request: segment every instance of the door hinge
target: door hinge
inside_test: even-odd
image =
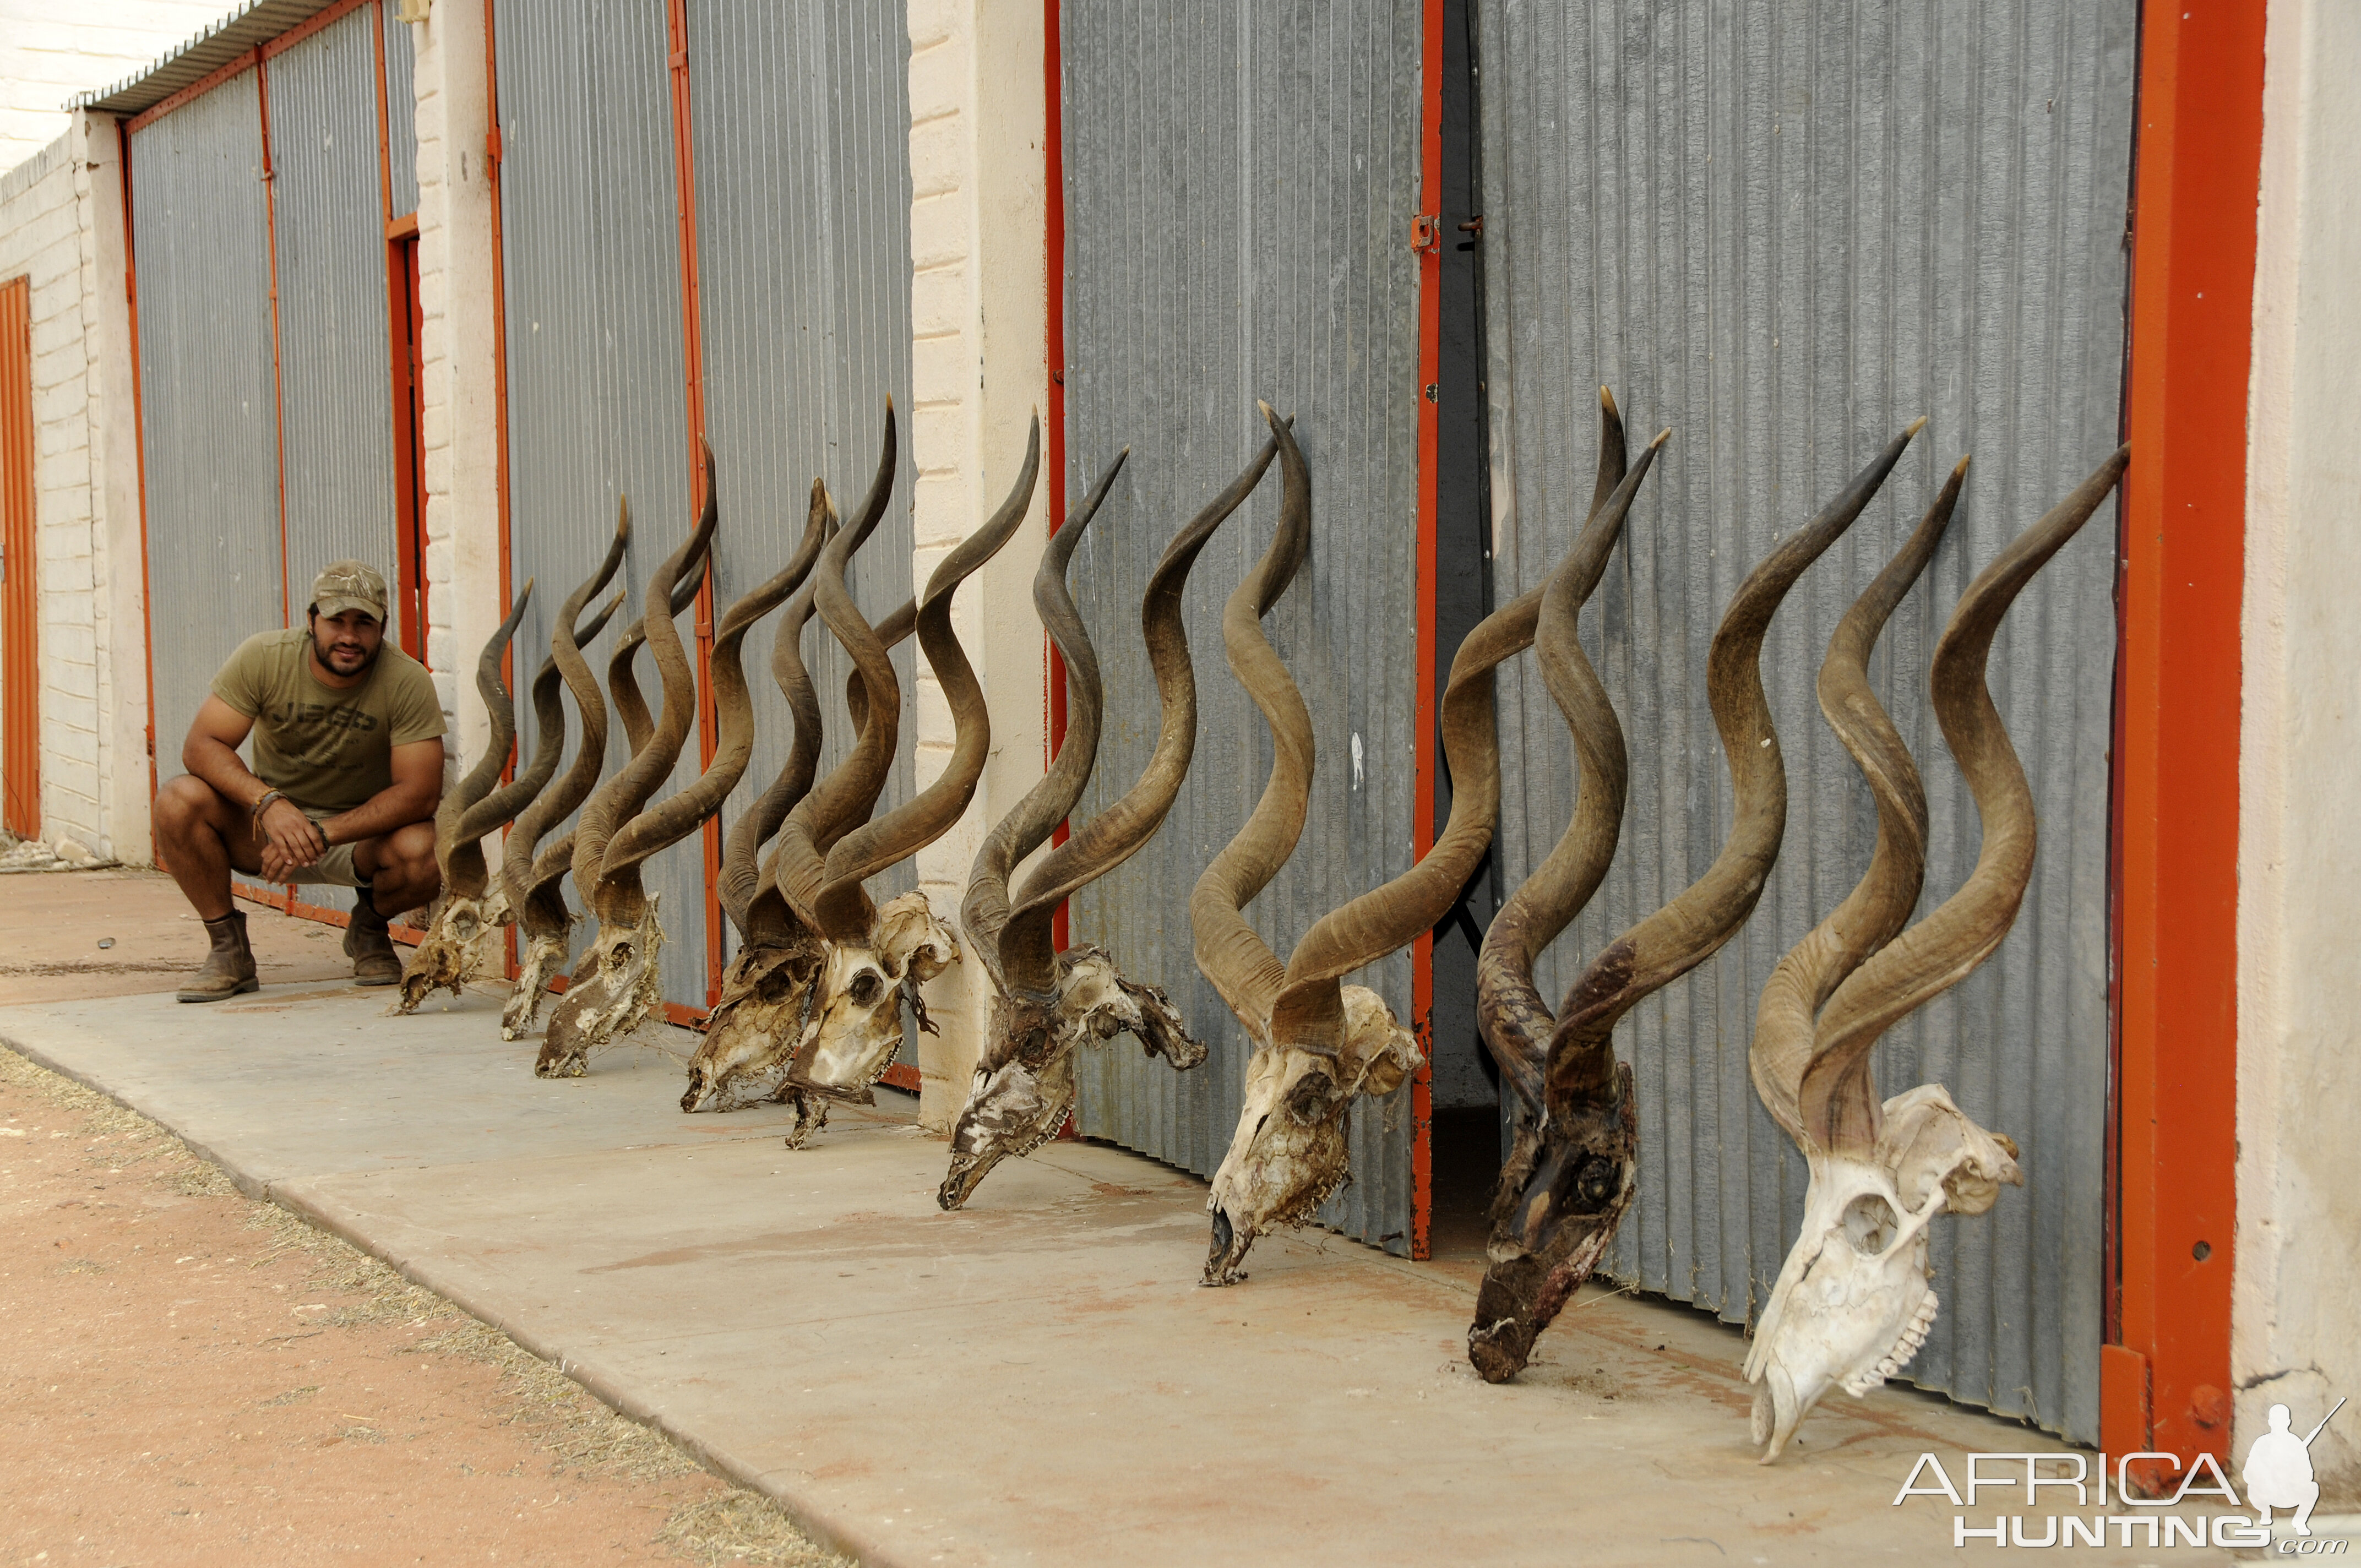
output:
[[[1416,214],[1411,218],[1411,247],[1413,252],[1422,254],[1435,250],[1439,244],[1439,220],[1434,214]]]

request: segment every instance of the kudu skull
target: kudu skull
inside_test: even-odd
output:
[[[503,847],[500,899],[523,939],[521,970],[502,1013],[501,1037],[512,1040],[531,1028],[552,975],[564,971],[574,917],[564,900],[563,881],[571,862],[571,832],[544,850],[541,840],[591,794],[602,768],[608,731],[607,707],[581,650],[622,606],[626,595],[619,593],[588,622],[576,623],[580,609],[607,586],[620,564],[631,535],[628,499],[620,499],[616,532],[598,568],[576,589],[552,627],[552,653],[537,673],[533,688],[538,722],[538,740],[532,766],[519,782],[533,784],[530,801],[519,811]],[[579,751],[562,776],[555,774],[566,731],[559,682],[574,695],[584,731]],[[618,640],[625,663],[644,635],[636,622]]]
[[[1983,833],[1978,862],[1960,890],[1917,925],[1904,928],[1922,888],[1928,809],[1916,763],[1868,684],[1865,660],[1885,621],[1932,557],[1965,479],[1964,458],[1916,533],[1841,621],[1820,669],[1821,711],[1861,770],[1876,803],[1880,828],[1869,869],[1850,896],[1780,960],[1763,989],[1749,1059],[1760,1098],[1806,1156],[1809,1176],[1802,1228],[1767,1300],[1744,1366],[1755,1392],[1752,1432],[1769,1464],[1831,1387],[1861,1397],[1905,1367],[1923,1344],[1939,1306],[1929,1284],[1927,1228],[1938,1214],[1988,1212],[2003,1185],[2022,1185],[2014,1141],[1977,1125],[1939,1085],[1921,1085],[1879,1102],[1870,1051],[1892,1025],[1967,976],[1997,948],[2012,926],[2029,879],[2037,844],[2033,795],[1985,682],[1989,651],[1999,622],[2026,584],[2098,509],[2126,466],[2128,448],[2117,451],[2060,504],[2009,544],[1964,592],[1932,658],[1931,707],[1975,801]]]
[[[796,1110],[787,1143],[797,1147],[824,1124],[831,1102],[866,1102],[904,1042],[903,1003],[928,1028],[919,988],[961,957],[957,941],[920,893],[873,905],[862,884],[946,833],[968,806],[990,751],[990,719],[980,685],[950,626],[954,592],[1013,536],[1028,509],[1039,464],[1038,420],[1016,483],[999,510],[939,564],[923,592],[875,628],[863,618],[845,584],[845,565],[883,516],[895,468],[895,431],[889,404],[883,456],[870,493],[853,521],[829,538],[814,572],[811,604],[855,665],[846,696],[858,739],[841,765],[808,789],[818,752],[819,706],[796,641],[801,601],[781,630],[773,667],[796,720],[795,744],[779,779],[733,828],[725,860],[723,902],[744,939],[688,1074],[683,1111],[724,1111],[774,1100]],[[954,715],[955,740],[950,762],[933,784],[887,816],[870,820],[896,752],[901,698],[889,649],[914,631]],[[757,872],[762,840],[775,828],[777,843]]]
[[[1499,786],[1491,672],[1530,644],[1537,595],[1530,595],[1481,621],[1456,651],[1442,706],[1443,746],[1454,777],[1453,806],[1443,832],[1411,871],[1330,912],[1305,935],[1283,966],[1240,913],[1268,883],[1298,843],[1306,817],[1313,763],[1312,732],[1304,701],[1260,626],[1309,553],[1312,499],[1309,471],[1292,432],[1265,407],[1281,462],[1282,515],[1271,546],[1230,598],[1224,614],[1224,646],[1234,671],[1262,713],[1274,736],[1274,770],[1248,821],[1199,878],[1190,904],[1198,964],[1254,1040],[1237,1128],[1208,1196],[1213,1223],[1203,1283],[1219,1286],[1243,1280],[1243,1259],[1259,1234],[1309,1221],[1348,1178],[1347,1114],[1356,1098],[1393,1094],[1423,1065],[1416,1041],[1373,990],[1341,984],[1342,977],[1403,947],[1443,917],[1485,854],[1498,817]]]
[[[590,797],[574,839],[574,874],[601,927],[553,1017],[534,1069],[544,1077],[580,1076],[591,1053],[631,1032],[654,1011],[661,998],[657,958],[663,940],[656,898],[643,893],[641,868],[649,858],[684,839],[714,815],[741,776],[752,751],[752,714],[740,662],[742,641],[756,620],[784,601],[809,571],[818,528],[807,528],[805,544],[783,569],[730,606],[717,622],[708,679],[718,722],[715,752],[696,782],[653,806],[646,801],[675,762],[695,712],[696,681],[673,620],[681,576],[700,556],[708,562],[718,519],[718,483],[710,450],[703,450],[706,497],[696,530],[652,576],[642,625],[663,678],[662,713],[622,772]],[[631,727],[638,692],[619,680],[615,696]],[[618,648],[626,674],[630,650]]]
[[[1737,589],[1708,649],[1708,699],[1730,771],[1735,810],[1731,833],[1705,875],[1611,943],[1583,970],[1554,1018],[1532,981],[1532,962],[1598,889],[1620,832],[1627,767],[1620,726],[1576,635],[1578,610],[1597,582],[1621,517],[1646,463],[1625,472],[1620,417],[1603,389],[1601,453],[1592,513],[1575,551],[1545,587],[1536,639],[1545,682],[1573,731],[1583,776],[1576,813],[1554,850],[1494,917],[1477,960],[1478,1028],[1517,1099],[1514,1135],[1492,1200],[1487,1266],[1468,1337],[1469,1361],[1488,1382],[1505,1382],[1525,1367],[1536,1341],[1598,1265],[1633,1195],[1638,1144],[1631,1069],[1612,1055],[1613,1028],[1642,1000],[1694,969],[1725,944],[1752,912],[1781,845],[1786,815],[1784,770],[1758,665],[1771,620],[1795,581],[1858,519],[1924,421],[1897,436],[1830,504],[1757,565]]]
[[[1092,945],[1055,951],[1051,921],[1064,900],[1134,855],[1160,828],[1185,777],[1196,737],[1197,697],[1181,616],[1181,595],[1190,569],[1220,524],[1244,501],[1277,454],[1276,441],[1268,443],[1246,472],[1179,533],[1150,576],[1142,609],[1143,635],[1159,686],[1160,721],[1157,745],[1137,782],[1115,805],[1078,829],[1027,876],[1012,901],[1007,883],[1013,869],[1043,842],[1079,801],[1094,765],[1105,699],[1097,656],[1066,585],[1064,573],[1129,454],[1121,453],[1045,548],[1035,587],[1036,609],[1065,663],[1070,717],[1063,742],[1044,777],[991,832],[974,863],[961,913],[964,934],[986,969],[994,992],[989,1029],[966,1103],[952,1130],[950,1167],[937,1196],[945,1211],[960,1208],[1000,1159],[1027,1155],[1057,1134],[1076,1100],[1075,1052],[1127,1032],[1149,1053],[1185,1069],[1201,1064],[1207,1053],[1161,988],[1127,980],[1110,954]]]
[[[460,996],[478,970],[481,956],[479,942],[489,926],[483,902],[489,875],[479,839],[509,821],[521,799],[513,787],[494,791],[514,743],[514,705],[501,675],[501,658],[529,604],[533,584],[529,579],[479,655],[476,683],[486,706],[489,729],[487,746],[474,767],[439,802],[435,818],[437,860],[443,889],[423,940],[407,961],[390,1014],[410,1014],[438,988]]]

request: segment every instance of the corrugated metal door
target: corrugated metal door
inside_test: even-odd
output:
[[[272,58],[267,67],[278,265],[280,386],[290,609],[300,620],[312,581],[328,562],[348,558],[367,561],[398,584],[391,363],[388,330],[383,169],[379,159],[374,17],[360,7]]]
[[[1412,0],[1217,7],[1170,0],[1131,0],[1063,8],[1069,493],[1076,497],[1120,447],[1134,449],[1126,475],[1078,553],[1073,576],[1105,669],[1110,714],[1084,815],[1101,810],[1134,782],[1155,741],[1158,706],[1137,623],[1145,576],[1173,531],[1235,476],[1265,435],[1255,400],[1294,412],[1314,480],[1312,559],[1265,624],[1305,696],[1318,736],[1313,805],[1301,844],[1247,916],[1282,956],[1323,912],[1408,869],[1412,858],[1415,666],[1417,269],[1408,240],[1419,192],[1422,7]],[[1271,763],[1268,731],[1222,660],[1222,601],[1271,538],[1279,490],[1274,476],[1200,558],[1188,592],[1188,627],[1201,687],[1201,733],[1191,771],[1165,828],[1138,857],[1073,901],[1071,938],[1107,945],[1132,975],[1167,986],[1213,1052],[1194,1072],[1177,1074],[1124,1043],[1083,1053],[1080,1127],[1203,1175],[1217,1168],[1234,1128],[1249,1048],[1242,1031],[1193,965],[1185,891],[1252,809]],[[1400,1254],[1410,1247],[1411,1128],[1407,1087],[1385,1103],[1361,1100],[1353,1113],[1354,1180],[1321,1212],[1323,1223]],[[1401,952],[1357,975],[1408,1018],[1411,959]]]
[[[269,288],[270,259],[258,82],[251,70],[131,134],[132,223],[136,262],[154,729],[160,773],[175,773],[181,740],[219,665],[245,636],[285,623]]]
[[[390,216],[397,219],[416,213],[418,202],[415,126],[415,46],[412,25],[399,19],[397,4],[381,5],[388,159],[389,199]]]
[[[635,540],[620,580],[638,615],[650,573],[691,524],[691,461],[687,428],[677,199],[665,12],[661,5],[495,0],[512,580],[540,585],[517,636],[520,672],[539,665],[559,601],[596,565],[612,534],[619,494],[631,498]],[[650,861],[644,882],[660,898],[667,945],[661,959],[664,994],[674,1003],[702,1008],[707,995],[702,842],[696,835]],[[724,520],[718,547],[726,558],[741,551],[733,474],[725,458],[721,472]],[[693,781],[700,765],[694,734],[663,795]],[[642,651],[635,667],[653,707],[659,699],[653,662]],[[626,759],[620,727],[613,727],[609,777]],[[593,645],[592,664],[601,672],[618,626]],[[477,649],[455,651],[471,669]]]
[[[778,570],[802,535],[809,481],[824,477],[842,510],[855,507],[873,474],[887,396],[901,413],[901,470],[892,508],[852,566],[854,596],[871,620],[881,620],[911,594],[911,383],[907,33],[900,0],[692,0],[688,5],[702,356],[708,431],[724,476],[724,531],[717,583],[724,605]],[[776,777],[792,739],[792,719],[766,672],[774,621],[751,637],[744,657],[756,706],[756,747],[744,781],[724,810],[728,821]],[[823,768],[840,761],[852,740],[841,694],[850,666],[834,639],[815,623],[804,640],[826,711]],[[909,797],[916,728],[908,719],[915,646],[907,641],[894,652],[906,706],[899,758],[877,808],[882,813]],[[872,883],[881,894],[916,886],[915,864],[906,861]]]
[[[1791,777],[1785,847],[1756,916],[1717,959],[1639,1009],[1619,1048],[1638,1068],[1642,1180],[1607,1271],[1741,1321],[1761,1305],[1800,1220],[1804,1162],[1757,1104],[1745,1059],[1757,995],[1770,968],[1859,878],[1875,836],[1872,804],[1815,707],[1813,676],[1833,622],[1905,534],[1960,453],[1976,458],[1949,539],[1881,641],[1872,676],[1924,770],[1933,822],[1923,912],[1960,885],[1980,842],[1975,811],[1924,704],[1927,662],[1943,619],[1971,575],[2117,444],[2136,9],[2132,0],[1743,5],[1730,0],[1589,5],[1481,0],[1478,26],[1498,595],[1521,590],[1566,546],[1591,488],[1597,384],[1615,386],[1635,433],[1675,430],[1584,628],[1628,734],[1632,774],[1620,851],[1600,896],[1542,967],[1543,991],[1555,996],[1588,954],[1704,870],[1730,826],[1729,789],[1701,687],[1708,639],[1739,577],[1913,416],[1932,422],[1868,516],[1790,595],[1763,659]],[[1940,1320],[1909,1372],[1924,1387],[2096,1441],[2107,1062],[2108,740],[2114,635],[2109,524],[2103,519],[2045,571],[2012,613],[1992,654],[1993,686],[2039,799],[2042,851],[2015,930],[1993,962],[1889,1036],[1876,1066],[1885,1091],[1940,1080],[1973,1116],[2021,1141],[2027,1183],[1986,1217],[1934,1227]],[[1503,874],[1512,887],[1555,839],[1573,806],[1572,749],[1534,672],[1505,676]]]

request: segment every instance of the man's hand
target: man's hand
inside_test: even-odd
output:
[[[260,872],[267,881],[288,881],[293,871],[317,863],[327,847],[324,835],[310,817],[291,802],[283,797],[271,803],[262,815],[258,827],[263,842],[260,852]]]

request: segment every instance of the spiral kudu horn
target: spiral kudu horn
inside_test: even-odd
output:
[[[875,911],[861,883],[939,839],[964,814],[990,751],[990,718],[983,694],[951,627],[951,604],[957,587],[991,559],[1016,532],[1029,507],[1039,464],[1039,423],[1037,415],[1029,426],[1026,455],[1016,482],[996,513],[949,554],[931,575],[917,613],[916,635],[955,718],[952,757],[933,784],[898,808],[846,833],[828,850],[824,879],[812,906],[821,931],[838,940],[867,938]],[[883,644],[854,608],[840,578],[822,582],[818,597],[822,615],[845,643],[869,688],[869,715],[854,754],[851,796],[873,804],[892,761],[898,735],[899,691]]]
[[[1923,878],[1926,811],[1915,768],[1867,686],[1862,658],[1886,608],[1866,595],[1823,664],[1823,709],[1868,780],[1880,812],[1880,834],[1869,873],[1838,910],[1784,959],[1762,999],[1751,1061],[1763,1102],[1805,1153],[1810,1175],[1802,1225],[1766,1301],[1744,1367],[1755,1392],[1752,1431],[1769,1464],[1829,1387],[1861,1396],[1901,1371],[1923,1344],[1939,1310],[1930,1281],[1927,1228],[1939,1214],[1988,1212],[2003,1186],[2022,1184],[2015,1143],[1974,1123],[1938,1084],[1919,1084],[1881,1103],[1869,1060],[1872,1047],[1889,1027],[1968,975],[1997,948],[2012,926],[2029,879],[2037,843],[2033,795],[1985,682],[1988,657],[1997,625],[2026,584],[2089,519],[2121,478],[2129,453],[2119,449],[2056,508],[2005,548],[1963,594],[1935,649],[1930,704],[1974,800],[1983,832],[1977,863],[1959,890],[1918,924],[1901,930]],[[1898,599],[1920,542],[1915,539],[1879,586]],[[1956,472],[1937,510],[1954,501],[1961,475]]]
[[[1631,1009],[1718,951],[1752,914],[1784,837],[1786,800],[1784,767],[1759,669],[1760,652],[1773,617],[1795,580],[1858,519],[1922,425],[1923,418],[1895,438],[1827,507],[1756,565],[1737,590],[1715,633],[1708,654],[1708,697],[1730,773],[1735,811],[1730,835],[1706,873],[1597,955],[1571,987],[1552,1031],[1543,1067],[1542,1113],[1522,1117],[1493,1199],[1488,1266],[1468,1337],[1470,1361],[1488,1382],[1505,1382],[1524,1367],[1535,1341],[1598,1263],[1632,1196],[1637,1139],[1631,1070],[1612,1057],[1613,1028]],[[1554,660],[1579,658],[1569,606],[1563,596],[1541,632]]]
[[[530,784],[504,845],[501,878],[510,907],[521,919],[536,888],[533,861],[543,837],[588,794],[601,765],[606,727],[605,707],[580,646],[595,638],[624,601],[621,593],[613,598],[587,623],[578,620],[586,604],[611,580],[622,559],[629,539],[629,503],[623,502],[611,543],[598,567],[569,595],[552,627],[552,652],[536,674],[533,687],[537,723],[537,743],[533,763],[517,784]],[[566,728],[559,685],[573,693],[585,727],[585,744],[561,780],[557,776]],[[597,749],[590,744],[595,723]]]
[[[741,663],[741,642],[752,625],[793,593],[808,574],[826,537],[827,513],[823,496],[809,516],[805,536],[785,567],[731,604],[716,625],[708,665],[708,688],[717,716],[715,754],[694,783],[661,802],[649,806],[614,835],[602,860],[601,877],[611,879],[686,837],[715,814],[741,777],[752,752],[752,706]]]
[[[1867,660],[1887,622],[1935,556],[1956,507],[1969,464],[1962,457],[1917,528],[1840,620],[1823,659],[1816,686],[1822,716],[1863,775],[1878,813],[1877,837],[1867,871],[1849,896],[1775,964],[1761,992],[1749,1066],[1759,1094],[1775,1122],[1800,1145],[1806,1140],[1798,1102],[1805,1070],[1812,1058],[1815,1019],[1839,984],[1904,928],[1923,888],[1928,813],[1924,786],[1915,761],[1869,682]]]
[[[1270,1011],[1285,980],[1285,967],[1244,918],[1241,910],[1265,889],[1297,846],[1305,822],[1314,763],[1313,734],[1304,700],[1260,624],[1308,558],[1312,513],[1309,473],[1290,432],[1262,404],[1282,459],[1282,510],[1269,546],[1225,601],[1223,618],[1224,648],[1231,669],[1264,717],[1275,744],[1272,771],[1252,813],[1225,847],[1209,862],[1191,890],[1190,907],[1195,961],[1232,1011],[1257,1040],[1267,1038]]]
[[[675,765],[695,715],[697,680],[673,619],[686,606],[675,597],[685,572],[704,570],[719,517],[710,451],[704,448],[705,499],[696,528],[658,566],[647,585],[642,619],[622,635],[609,663],[609,689],[634,742],[633,754],[620,773],[598,787],[584,806],[573,839],[573,874],[586,904],[601,921],[636,922],[645,903],[635,860],[609,875],[603,866],[609,843],[620,824],[636,815]],[[635,631],[645,639],[659,669],[664,696],[660,718],[651,725],[629,670]]]
[[[801,654],[800,638],[811,617],[817,583],[809,569],[787,601],[774,633],[771,664],[773,677],[788,707],[792,729],[788,755],[772,784],[739,817],[727,833],[718,896],[726,915],[750,942],[758,940],[756,901],[765,900],[774,939],[785,938],[785,909],[767,883],[762,850],[812,785],[822,744],[822,718],[817,689]],[[839,529],[839,518],[823,482],[815,479],[810,492],[807,539],[813,563]],[[819,530],[816,546],[807,530]]]
[[[1126,446],[1106,468],[1082,502],[1046,543],[1032,590],[1036,610],[1062,661],[1068,696],[1067,724],[1055,756],[1043,776],[988,833],[972,866],[961,910],[961,927],[986,968],[995,992],[1009,988],[999,941],[1011,915],[1006,881],[1013,868],[1039,846],[1079,802],[1093,769],[1104,714],[1104,693],[1098,657],[1065,580],[1074,552],[1128,457]],[[1053,976],[1055,959],[1045,930],[1038,962],[1024,962],[1032,990],[1047,989]]]
[[[1556,1021],[1532,978],[1535,960],[1592,898],[1614,855],[1624,809],[1628,768],[1623,735],[1607,694],[1577,640],[1576,620],[1605,569],[1657,445],[1648,449],[1636,474],[1627,471],[1624,427],[1610,391],[1601,387],[1599,457],[1591,509],[1570,553],[1531,597],[1538,662],[1546,688],[1573,734],[1580,787],[1574,813],[1554,848],[1494,915],[1479,949],[1477,976],[1479,1032],[1526,1119],[1537,1124],[1543,1117],[1548,1043]]]
[[[525,813],[555,778],[563,750],[566,725],[561,693],[561,673],[554,652],[540,663],[530,686],[535,718],[536,743],[531,762],[510,783],[478,801],[460,825],[461,836],[479,836],[504,823],[515,822],[504,845],[501,882],[506,894],[511,853],[516,849]],[[581,620],[584,609],[611,576],[621,560],[627,535],[620,526],[598,568],[575,589],[562,604],[553,635],[553,649],[560,635],[570,637],[576,646],[595,638],[623,602],[619,594],[587,620]],[[522,845],[522,854],[529,867],[531,852],[545,825],[537,825],[533,841]],[[521,907],[512,899],[509,905],[512,914]]]
[[[502,657],[529,603],[534,582],[529,578],[479,655],[477,670],[477,687],[486,705],[489,731],[484,751],[457,785],[443,796],[436,812],[436,852],[446,895],[481,898],[489,876],[479,839],[484,828],[467,835],[462,827],[471,809],[490,794],[508,763],[515,738],[513,700],[501,676]]]

